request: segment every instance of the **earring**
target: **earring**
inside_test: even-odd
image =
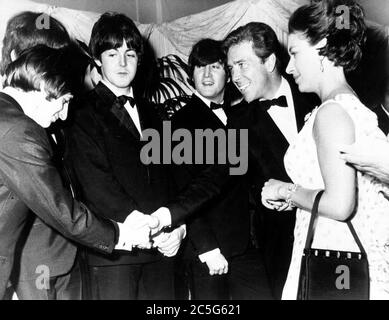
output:
[[[320,62],[320,71],[323,73],[324,72],[323,59],[321,59]]]

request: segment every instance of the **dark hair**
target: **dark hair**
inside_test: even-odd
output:
[[[13,49],[18,57],[23,50],[39,44],[43,44],[53,48],[61,48],[69,45],[71,41],[68,33],[62,24],[57,20],[43,13],[38,13],[27,11],[25,11],[13,17],[8,21],[3,41],[2,56],[0,67],[0,73],[4,74],[6,67],[11,61],[11,53]],[[43,25],[40,27],[39,22],[41,21],[49,24],[47,26]]]
[[[93,58],[100,59],[102,53],[107,50],[112,49],[117,49],[123,45],[123,38],[128,48],[133,50],[137,53],[139,61],[143,54],[143,39],[138,29],[133,21],[128,17],[126,15],[113,12],[105,12],[93,26],[89,45]]]
[[[70,58],[68,49],[54,49],[43,45],[39,45],[26,50],[14,61],[9,64],[5,71],[6,80],[4,85],[20,89],[26,92],[35,91],[39,91],[41,82],[44,82],[48,100],[56,99],[65,94],[71,92],[70,77],[71,79],[71,71],[65,63]]]
[[[226,62],[226,55],[222,48],[222,42],[212,39],[206,38],[199,41],[193,46],[190,54],[188,59],[189,71],[189,77],[192,78],[195,67],[204,66],[218,62],[224,67],[227,73]]]
[[[281,65],[282,57],[282,49],[276,34],[272,28],[266,24],[258,22],[252,22],[240,27],[233,31],[227,36],[223,42],[223,49],[227,52],[230,47],[239,44],[243,42],[252,42],[252,46],[255,53],[264,63],[271,54],[275,54],[276,60],[276,67],[279,73],[282,67]]]
[[[300,32],[306,37],[311,45],[314,45],[326,37],[328,43],[318,51],[320,55],[325,56],[337,66],[342,66],[346,72],[354,70],[360,62],[362,55],[362,48],[365,41],[366,26],[364,19],[364,13],[362,7],[352,0],[325,0],[321,1],[314,1],[309,5],[305,5],[297,9],[292,15],[289,21],[289,33],[293,33]],[[345,7],[350,15],[346,16]]]

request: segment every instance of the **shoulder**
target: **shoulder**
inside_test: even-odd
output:
[[[341,104],[335,101],[330,101],[325,103],[318,109],[314,123],[313,127],[314,133],[316,137],[328,136],[341,138],[342,137],[354,137],[355,128],[354,123],[347,111],[343,108]]]
[[[197,97],[196,99],[192,97],[189,102],[175,113],[172,118],[172,122],[176,124],[184,123],[188,121],[193,117],[196,116],[196,106],[199,102],[197,101]]]

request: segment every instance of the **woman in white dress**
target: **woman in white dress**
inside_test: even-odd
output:
[[[292,259],[283,293],[283,299],[296,299],[301,260],[307,233],[311,210],[315,197],[319,190],[324,190],[319,206],[319,213],[312,247],[326,249],[350,251],[359,251],[345,221],[351,221],[368,255],[370,278],[370,299],[389,299],[389,202],[382,193],[384,185],[372,176],[358,172],[341,158],[338,145],[346,145],[372,138],[385,139],[384,135],[378,128],[376,115],[363,105],[347,82],[344,73],[355,68],[361,58],[365,29],[363,9],[352,1],[343,0],[333,1],[320,1],[297,9],[289,20],[288,50],[291,58],[286,72],[292,74],[301,92],[315,92],[323,103],[311,113],[298,137],[288,150],[284,158],[285,167],[294,184],[284,182],[272,179],[265,183],[262,192],[262,203],[269,208],[284,211],[293,206],[297,207],[294,245]]]

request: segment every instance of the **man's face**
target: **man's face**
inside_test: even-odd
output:
[[[31,93],[31,100],[33,107],[27,115],[40,125],[42,128],[47,128],[53,123],[60,118],[62,120],[66,120],[68,111],[68,105],[73,96],[69,93],[65,94],[57,99],[53,99],[49,101],[46,98],[47,93],[41,90],[36,92]]]
[[[195,66],[193,73],[193,77],[195,88],[202,96],[206,98],[215,103],[219,103],[223,100],[225,84],[226,84],[226,73],[224,68],[222,64],[218,62],[213,63],[205,66]]]
[[[111,49],[104,51],[101,55],[101,61],[96,59],[96,63],[101,67],[102,79],[110,83],[119,89],[128,89],[136,74],[138,62],[138,57],[137,53],[133,50],[128,48],[124,40],[123,45],[119,48],[115,49]]]
[[[240,91],[247,102],[250,102],[257,99],[266,98],[266,90],[269,79],[269,73],[265,65],[259,57],[254,52],[251,41],[244,41],[229,48],[227,53],[228,67],[230,71],[232,80],[236,87]]]

